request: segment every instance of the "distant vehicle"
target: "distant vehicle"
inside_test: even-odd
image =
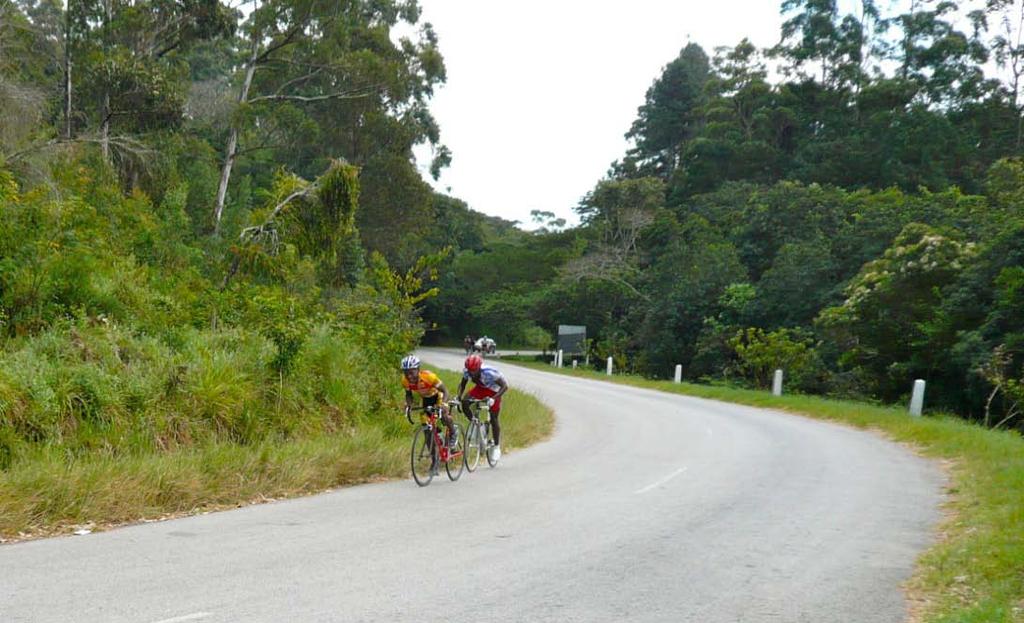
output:
[[[481,336],[474,344],[474,350],[483,354],[496,354],[496,342],[492,339],[486,336]]]

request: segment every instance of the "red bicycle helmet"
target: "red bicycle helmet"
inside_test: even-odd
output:
[[[464,365],[466,370],[472,373],[478,372],[482,367],[483,363],[483,359],[478,355],[473,354],[466,358]]]

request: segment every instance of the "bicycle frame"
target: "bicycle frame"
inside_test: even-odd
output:
[[[486,407],[486,399],[477,399],[469,398],[468,401],[470,405],[470,413],[466,414],[467,418],[472,421],[474,420],[483,425],[490,422],[490,411]],[[483,411],[487,414],[486,418],[480,417],[481,407],[480,405],[484,405]],[[457,404],[460,411],[462,410],[461,404],[454,401],[452,403]]]
[[[476,459],[472,461],[473,465],[470,467],[469,450],[471,441],[469,437],[470,431],[479,431],[479,437],[473,436],[478,440],[480,452],[486,455],[488,464],[493,468],[497,463],[490,451],[495,445],[491,438],[492,430],[491,413],[486,399],[478,399],[468,398],[466,402],[469,409],[462,409],[463,405],[453,401],[456,406],[465,414],[470,423],[467,434],[466,455],[466,464],[469,471],[476,471]],[[487,415],[481,416],[481,410]]]
[[[443,463],[462,455],[462,451],[451,453],[447,444],[441,436],[437,422],[440,417],[440,409],[436,406],[430,406],[428,407],[413,407],[411,411],[422,411],[421,422],[421,430],[428,432],[431,436],[431,441],[438,450],[438,460]]]

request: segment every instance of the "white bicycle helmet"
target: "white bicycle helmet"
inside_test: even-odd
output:
[[[420,368],[421,364],[420,359],[414,355],[409,355],[402,360],[401,364],[401,368],[403,371],[407,370],[416,369]]]

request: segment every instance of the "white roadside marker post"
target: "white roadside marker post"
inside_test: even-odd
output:
[[[773,396],[782,396],[783,372],[781,369],[776,369],[774,375],[772,390]]]
[[[924,395],[926,382],[921,379],[916,379],[914,383],[909,411],[911,416],[918,417],[922,415]]]
[[[577,369],[578,361],[575,359],[573,359],[572,362],[572,366],[574,370]]]
[[[559,348],[557,355],[557,367],[562,369],[563,365],[563,350]]]
[[[607,359],[607,375],[612,375],[613,373],[613,357],[609,356]]]
[[[681,364],[676,364],[674,372],[674,383],[681,383],[682,375],[682,368]]]

